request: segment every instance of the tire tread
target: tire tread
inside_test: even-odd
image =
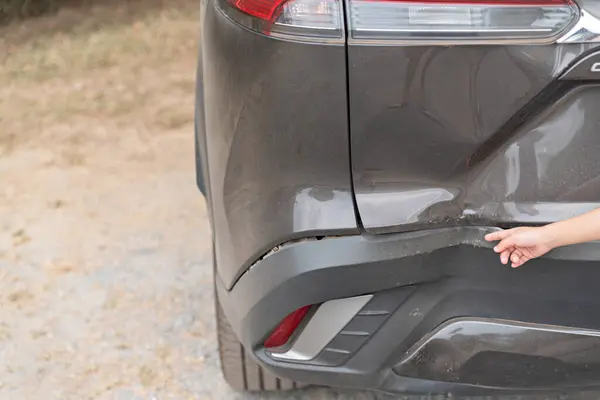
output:
[[[286,391],[299,389],[306,385],[287,379],[278,378],[261,367],[244,348],[238,340],[225,316],[221,307],[217,299],[216,310],[219,352],[222,372],[226,380],[233,389],[240,391],[249,391],[253,392],[266,391]]]

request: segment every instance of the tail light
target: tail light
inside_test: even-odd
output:
[[[343,25],[343,12],[341,0],[220,0],[222,8],[229,17],[250,29],[272,36],[283,36],[317,38],[343,39],[344,34]]]
[[[469,42],[497,42],[522,40],[523,42],[542,41],[551,42],[576,23],[581,12],[573,0],[217,0],[224,12],[232,19],[250,29],[272,36],[313,39],[328,39],[340,41],[345,39],[344,9],[341,2],[346,1],[350,39],[365,41],[395,40],[413,44],[424,41],[442,44],[452,42],[463,44]]]
[[[381,39],[443,41],[451,40],[456,41],[483,40],[548,39],[553,38],[570,26],[578,18],[578,7],[570,0],[419,0],[347,0],[350,17],[350,32],[353,39]]]

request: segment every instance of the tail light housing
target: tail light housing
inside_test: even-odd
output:
[[[579,15],[577,6],[570,0],[380,0],[347,0],[349,13],[350,33],[353,39],[384,39],[414,41],[462,41],[479,40],[552,39],[572,25]]]
[[[271,36],[299,38],[317,38],[339,40],[345,39],[344,30],[343,7],[340,0],[218,0],[221,4],[221,8],[230,18],[252,30]]]

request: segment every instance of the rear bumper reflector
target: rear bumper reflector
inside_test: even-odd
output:
[[[274,359],[290,361],[309,361],[316,357],[327,345],[366,304],[372,298],[371,294],[362,296],[329,301],[322,304],[304,328],[299,334],[290,348],[282,352],[273,351],[268,353]]]

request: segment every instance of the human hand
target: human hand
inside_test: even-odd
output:
[[[521,227],[512,229],[494,232],[485,236],[487,242],[499,241],[498,245],[493,248],[495,252],[500,254],[501,263],[506,265],[510,260],[512,268],[518,268],[528,261],[541,256],[547,253],[554,248],[553,239],[549,232],[543,228]]]

